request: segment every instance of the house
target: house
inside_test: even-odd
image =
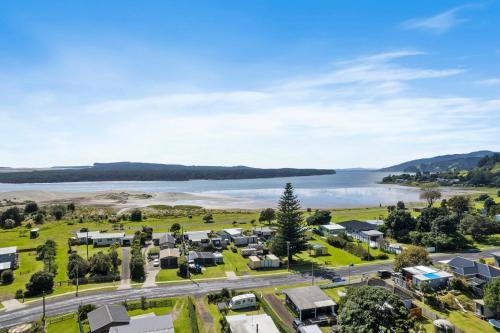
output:
[[[18,247],[14,246],[12,247],[8,247],[0,248],[0,271],[17,268],[18,264],[18,259],[17,248]]]
[[[248,247],[246,248],[242,248],[240,251],[241,256],[245,257],[254,256],[258,254],[259,250],[255,248]]]
[[[320,225],[319,227],[319,231],[322,235],[326,237],[331,236],[335,236],[339,234],[340,232],[344,232],[347,230],[343,226],[339,224],[334,223],[332,224]]]
[[[285,295],[287,304],[297,315],[300,321],[304,321],[307,319],[313,319],[317,320],[321,318],[327,318],[335,315],[335,308],[337,304],[329,297],[317,286],[307,286],[295,288],[285,289],[282,291]]]
[[[135,237],[135,235],[133,234],[127,234],[122,238],[121,243],[121,245],[125,247],[130,246],[131,246]]]
[[[229,326],[231,333],[253,333],[257,332],[268,333],[280,333],[274,322],[270,316],[266,314],[250,315],[243,314],[239,315],[226,316],[225,318]]]
[[[222,239],[232,241],[230,242],[234,242],[234,238],[242,236],[242,229],[240,228],[231,228],[227,229],[224,229],[217,232],[217,233]]]
[[[175,333],[172,316],[169,314],[157,316],[153,313],[148,313],[150,314],[135,316],[130,318],[130,322],[126,325],[116,326],[110,328],[109,333]]]
[[[317,256],[328,255],[328,248],[325,246],[318,244],[312,244],[311,247],[310,251],[312,256]]]
[[[500,267],[500,251],[498,252],[494,252],[492,253],[494,260],[494,264],[496,267]]]
[[[112,245],[116,243],[121,244],[125,235],[122,231],[122,233],[99,233],[99,234],[92,237],[93,245],[96,246],[108,246]]]
[[[453,277],[453,274],[427,266],[419,265],[421,266],[417,266],[407,267],[403,268],[401,273],[394,273],[393,278],[396,284],[403,286],[408,288],[413,286],[418,288],[424,283],[428,285],[430,288],[437,289],[442,288],[447,286],[449,279]]]
[[[482,319],[486,319],[493,318],[495,315],[493,311],[487,307],[482,299],[475,299],[473,300],[474,304],[474,314]]]
[[[232,240],[235,246],[246,246],[246,245],[258,243],[258,237],[254,235],[244,235],[240,236],[232,238]]]
[[[323,333],[318,325],[308,325],[306,326],[300,326],[298,329],[298,333]]]
[[[163,269],[174,268],[178,267],[178,260],[180,256],[180,252],[178,248],[166,248],[160,250],[159,258],[160,262],[160,267]]]
[[[125,307],[121,305],[106,305],[99,308],[88,313],[88,320],[90,328],[90,333],[106,333],[110,332],[110,328],[129,324],[130,318]]]
[[[471,260],[458,256],[450,260],[446,263],[450,268],[452,272],[456,275],[464,278],[471,281],[471,282],[479,287],[493,279],[500,277],[500,269],[490,265],[484,264]]]
[[[368,243],[371,248],[375,248],[379,246],[380,243],[383,239],[384,234],[381,232],[377,230],[364,230],[366,231],[361,231],[359,234],[359,240],[364,241],[362,242]]]
[[[267,254],[269,255],[261,256],[250,256],[248,266],[252,269],[258,269],[275,268],[279,268],[280,266],[280,261],[278,257],[272,254]]]
[[[34,228],[30,230],[30,239],[34,239],[39,237],[39,233],[40,229],[38,228]]]
[[[257,305],[257,300],[255,295],[251,293],[247,294],[238,295],[233,297],[232,298],[229,304],[229,308],[233,310],[235,310],[254,307]]]
[[[352,237],[357,240],[364,241],[366,241],[366,235],[362,235],[361,233],[365,231],[376,230],[379,228],[375,225],[371,223],[356,220],[353,220],[349,221],[339,222],[338,224],[344,227],[348,235]]]
[[[213,266],[217,264],[216,257],[214,253],[210,252],[200,252],[190,251],[187,256],[187,259],[188,263],[197,265],[202,266]]]
[[[90,231],[86,232],[77,232],[76,235],[75,241],[79,244],[87,244],[87,237],[88,239],[88,244],[92,244],[92,241],[93,237],[100,235],[100,231]]]
[[[265,240],[270,240],[276,233],[276,228],[274,228],[267,226],[261,226],[259,227],[254,227],[252,231],[254,235],[255,235]]]
[[[209,231],[196,231],[184,232],[184,237],[190,244],[194,245],[198,245],[201,243],[208,243],[210,238],[209,239],[209,234],[212,232],[208,230]]]
[[[154,245],[160,247],[160,249],[170,248],[174,248],[176,244],[176,240],[174,236],[170,233],[153,233],[152,240]]]
[[[383,245],[382,248],[385,252],[387,252],[395,254],[399,254],[403,251],[403,247],[402,244],[396,243],[388,243],[390,244]]]

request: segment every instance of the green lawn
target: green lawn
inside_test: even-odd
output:
[[[470,333],[495,333],[496,331],[485,321],[480,319],[470,312],[464,313],[460,311],[455,310],[451,310],[448,312],[440,312],[417,300],[415,300],[414,303],[421,307],[425,307],[436,313],[444,318],[448,320],[457,327],[465,332]]]

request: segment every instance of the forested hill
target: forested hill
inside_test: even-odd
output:
[[[465,170],[471,170],[475,168],[482,157],[495,154],[491,151],[477,151],[466,154],[461,154],[445,155],[428,158],[413,160],[389,167],[381,169],[381,171],[402,172],[441,172]]]
[[[294,169],[290,168],[272,169],[264,169],[241,166],[228,167],[216,166],[191,166],[145,163],[119,162],[117,163],[96,163],[92,166],[87,168],[74,169],[40,170],[0,173],[0,183],[44,183],[67,182],[100,181],[177,181],[201,179],[242,179],[288,177],[335,174],[335,170],[327,169]]]

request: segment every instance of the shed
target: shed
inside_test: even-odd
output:
[[[178,248],[168,248],[160,250],[160,267],[163,269],[174,268],[178,267],[178,259],[180,256],[180,252]]]
[[[311,247],[311,255],[313,256],[317,256],[328,255],[328,249],[327,247],[320,244],[312,244]]]
[[[286,302],[291,309],[298,315],[299,320],[303,321],[307,319],[313,319],[322,316],[331,316],[335,314],[335,308],[337,304],[317,286],[306,286],[296,288],[284,289],[283,292],[286,297]]]
[[[480,299],[474,299],[474,311],[475,315],[483,319],[485,319],[494,318],[495,315],[492,310],[485,305],[484,300]]]
[[[124,306],[120,305],[106,305],[99,308],[88,313],[88,319],[91,333],[108,333],[110,328],[117,326],[126,325],[130,323],[130,318]]]
[[[38,237],[39,237],[39,233],[40,229],[38,228],[34,228],[30,230],[30,239],[34,239]]]

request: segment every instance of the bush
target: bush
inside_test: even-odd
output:
[[[77,312],[79,320],[86,320],[87,318],[88,313],[96,309],[97,307],[93,304],[79,304]]]
[[[376,259],[381,260],[385,260],[389,259],[389,256],[387,254],[383,253],[379,254],[376,257]]]
[[[484,193],[482,194],[481,194],[474,200],[477,201],[484,201],[489,198],[491,197],[488,194]]]
[[[26,285],[27,293],[31,295],[38,295],[44,292],[48,292],[52,291],[54,283],[53,274],[44,271],[40,271],[35,273],[30,277],[30,281]]]
[[[38,211],[38,206],[36,202],[28,202],[25,206],[24,210],[25,214],[30,214]]]
[[[137,222],[142,221],[142,211],[139,209],[134,209],[130,214],[130,221]]]
[[[16,290],[15,294],[15,298],[18,299],[22,299],[24,297],[24,293],[22,289],[17,289],[19,290]]]
[[[8,269],[2,272],[0,278],[2,283],[4,284],[8,284],[12,283],[14,279],[14,275],[12,270]]]
[[[347,245],[348,242],[343,238],[336,236],[331,236],[327,238],[328,245],[329,244],[337,248],[344,249]]]

